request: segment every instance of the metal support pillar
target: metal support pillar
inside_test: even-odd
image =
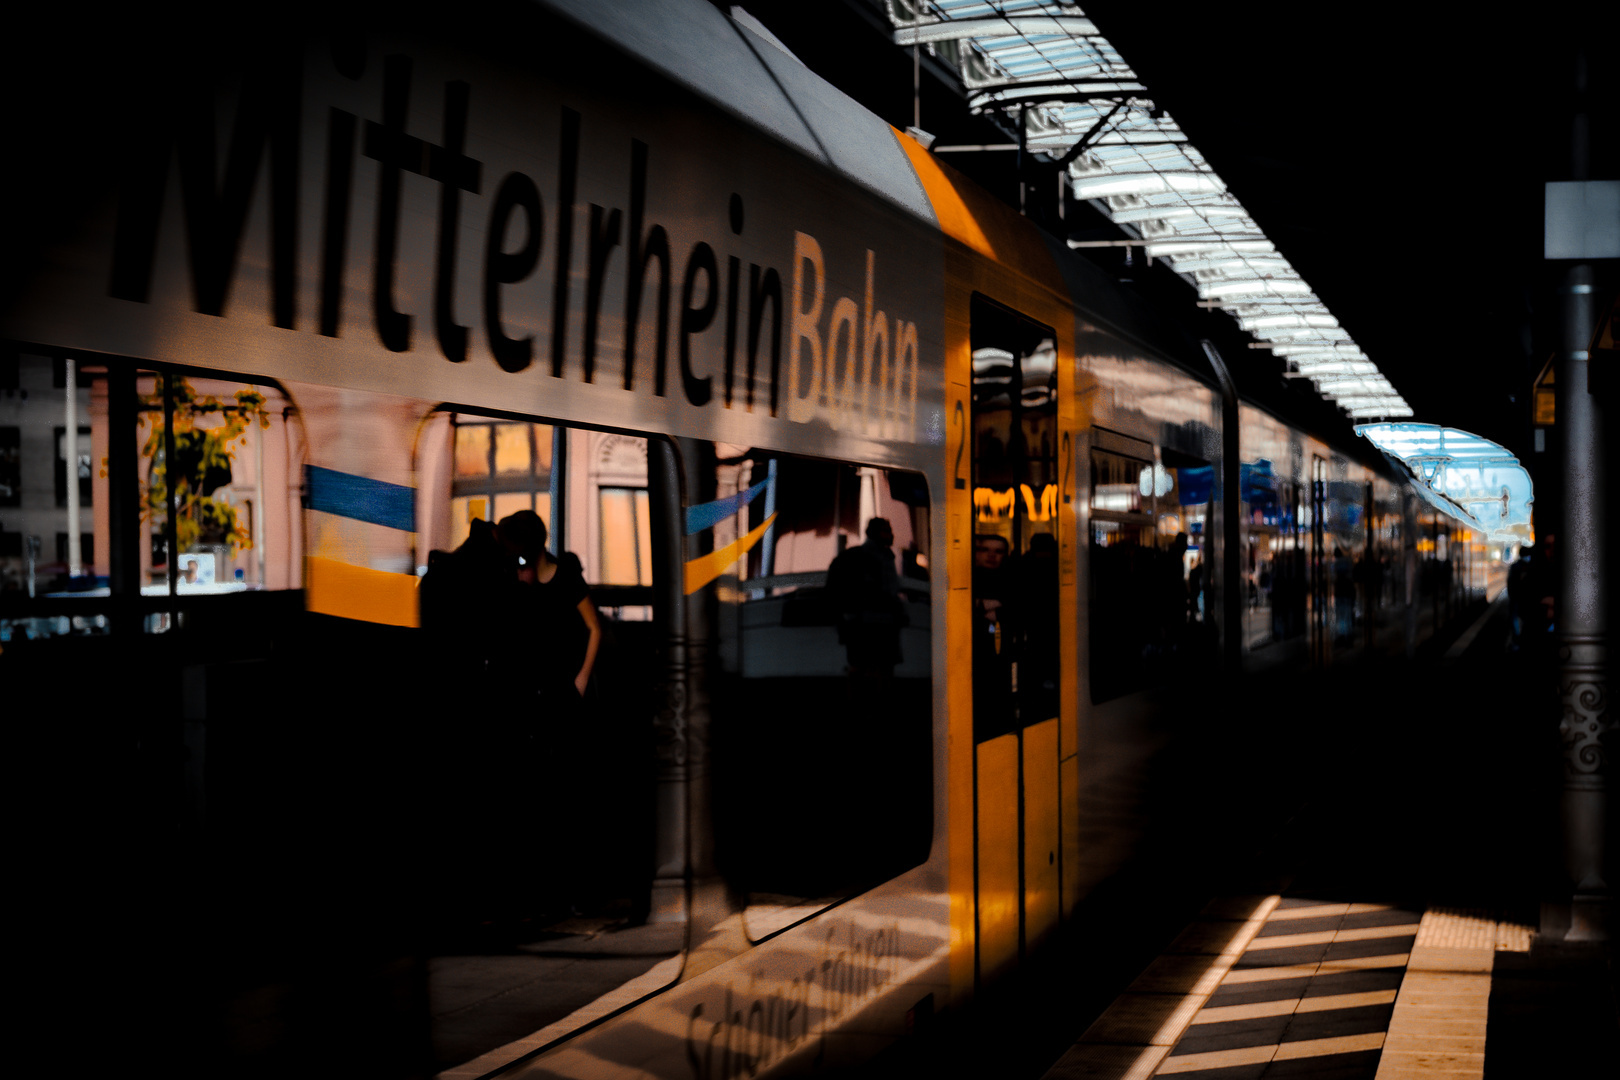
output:
[[[1418,629],[1419,579],[1419,566],[1416,547],[1419,523],[1417,511],[1417,496],[1410,489],[1403,495],[1402,510],[1402,566],[1403,578],[1404,658],[1409,661],[1415,660]]]
[[[1555,618],[1559,661],[1558,683],[1562,706],[1559,730],[1564,750],[1562,804],[1565,868],[1572,889],[1568,940],[1607,940],[1612,900],[1609,823],[1613,767],[1605,754],[1614,742],[1616,719],[1608,699],[1607,662],[1605,457],[1601,400],[1590,392],[1588,347],[1595,325],[1592,266],[1583,262],[1570,266],[1559,292],[1563,334],[1557,359],[1558,422],[1564,433],[1564,508],[1561,534],[1556,538],[1561,573]],[[1571,133],[1571,180],[1588,180],[1587,88],[1586,57],[1583,49],[1575,57],[1575,103]]]
[[[1243,614],[1246,607],[1242,584],[1240,520],[1236,511],[1228,512],[1226,507],[1236,507],[1241,500],[1241,450],[1239,436],[1239,400],[1236,384],[1219,352],[1211,341],[1204,339],[1201,344],[1222,386],[1222,427],[1221,496],[1217,503],[1221,529],[1220,584],[1222,655],[1223,665],[1229,676],[1235,678],[1242,673]]]
[[[1018,145],[1016,170],[1018,182],[1018,208],[1021,215],[1026,214],[1026,195],[1025,172],[1027,149],[1027,105],[1021,103],[1018,115]]]
[[[655,566],[656,615],[662,648],[662,706],[654,721],[655,767],[655,808],[654,863],[648,920],[654,922],[678,922],[686,920],[689,865],[687,846],[688,820],[687,639],[685,630],[684,559],[684,521],[682,511],[680,464],[672,444],[662,439],[649,439],[649,495],[652,523],[652,553]]]
[[[64,436],[67,482],[67,533],[69,577],[76,579],[83,574],[81,539],[81,517],[79,471],[79,450],[78,362],[73,356],[63,357],[65,376],[65,399]]]
[[[1588,391],[1589,362],[1586,350],[1593,327],[1592,274],[1589,264],[1572,266],[1560,291],[1564,326],[1557,373],[1559,422],[1564,434],[1564,518],[1557,542],[1561,572],[1556,614],[1564,773],[1562,804],[1566,872],[1573,887],[1569,940],[1604,940],[1607,936],[1606,910],[1612,901],[1612,868],[1608,865],[1610,797],[1613,769],[1604,748],[1613,742],[1617,721],[1608,700],[1606,611],[1605,458],[1600,399]]]
[[[136,425],[140,407],[135,369],[124,364],[111,364],[108,369],[108,523],[110,549],[106,556],[113,607],[113,631],[133,634],[141,629],[141,614],[138,607],[142,583],[142,542],[150,548],[150,533],[140,520],[139,462]]]

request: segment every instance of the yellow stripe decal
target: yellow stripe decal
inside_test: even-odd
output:
[[[310,556],[305,560],[305,605],[309,611],[361,621],[408,627],[419,626],[417,578],[413,575],[380,571],[320,556]]]
[[[744,536],[721,549],[685,562],[685,594],[690,595],[710,583],[756,545],[776,520],[777,515],[773,514],[759,526]]]

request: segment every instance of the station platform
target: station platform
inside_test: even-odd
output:
[[[1229,1080],[1299,1077],[1381,1080],[1620,1075],[1620,1002],[1614,944],[1566,942],[1567,911],[1560,908],[1558,704],[1547,658],[1511,650],[1504,603],[1469,613],[1411,660],[1370,657],[1339,671],[1267,675],[1222,692],[1174,756],[1153,771],[1175,777],[1134,800],[1135,859],[1082,904],[1054,961],[991,993],[972,1018],[879,1065],[873,1075],[936,1075],[947,1066],[970,1074],[1067,1080],[1142,1080],[1158,1076]]]

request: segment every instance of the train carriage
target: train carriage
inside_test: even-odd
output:
[[[175,975],[131,1022],[196,1046],[196,1071],[233,1059],[274,1073],[311,1060],[388,1075],[725,1075],[805,1072],[863,1058],[1018,971],[1117,865],[1087,843],[1080,804],[1104,762],[1176,688],[1307,645],[1316,663],[1378,641],[1378,611],[1411,604],[1415,517],[1393,481],[1226,390],[1214,366],[1114,283],[809,72],[758,26],[701,3],[547,3],[484,5],[473,18],[410,8],[265,26],[207,63],[170,49],[149,81],[116,64],[91,76],[101,112],[72,116],[63,190],[31,177],[24,194],[60,226],[12,229],[28,271],[9,279],[2,324],[18,385],[60,382],[12,406],[20,431],[59,431],[62,567],[15,557],[0,613],[7,687],[59,684],[104,752],[75,821],[112,869],[161,868],[148,908]],[[513,655],[557,640],[505,622],[502,665],[476,650],[491,628],[424,620],[423,593],[481,528],[525,510],[548,522],[553,553],[577,556],[605,625],[603,651],[578,708],[536,698]],[[494,923],[534,931],[494,974],[465,936]],[[855,592],[840,569],[870,556],[893,564],[880,596]],[[25,518],[21,497],[0,519],[11,537],[45,531],[56,507]]]

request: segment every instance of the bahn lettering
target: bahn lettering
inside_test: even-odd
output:
[[[376,216],[371,263],[371,324],[383,349],[402,354],[416,346],[422,312],[401,310],[398,297],[402,190],[407,173],[439,183],[432,333],[444,360],[462,364],[471,353],[472,328],[456,321],[462,211],[486,214],[481,291],[482,335],[490,356],[506,372],[522,372],[536,362],[537,335],[511,335],[507,306],[510,288],[535,276],[549,254],[554,280],[550,309],[549,374],[567,378],[576,258],[583,258],[584,282],[576,373],[587,384],[597,379],[604,295],[616,274],[624,289],[619,385],[631,391],[666,396],[672,333],[681,394],[692,406],[757,407],[802,423],[822,416],[835,427],[881,437],[909,438],[916,423],[919,355],[916,323],[891,317],[876,304],[876,254],[867,249],[863,297],[829,297],[823,245],[810,233],[794,230],[790,292],[784,296],[782,272],[771,265],[743,261],[702,240],[691,245],[678,269],[668,229],[647,215],[651,150],[632,137],[626,207],[581,206],[576,196],[585,118],[563,106],[555,151],[557,205],[549,217],[539,184],[522,170],[495,179],[466,151],[473,93],[466,81],[444,83],[442,132],[437,143],[408,132],[413,61],[397,54],[384,58],[379,121],[328,107],[317,313],[312,320],[298,309],[302,72],[295,66],[250,73],[239,96],[222,156],[212,99],[204,93],[179,117],[171,139],[147,139],[122,185],[108,293],[118,299],[150,304],[171,162],[177,173],[193,311],[224,318],[266,154],[268,158],[270,320],[275,327],[341,336],[357,155],[376,162]],[[699,372],[703,345],[718,331],[719,371]],[[727,208],[731,234],[743,236],[744,200],[733,192]],[[638,356],[644,319],[652,332],[651,359]],[[782,379],[784,335],[790,340],[786,380]],[[363,72],[353,66],[341,74],[357,80]],[[678,308],[670,307],[678,280]]]
[[[724,987],[718,1015],[707,1014],[703,1002],[693,1006],[688,1016],[685,1052],[695,1080],[723,1080],[744,1075],[752,1076],[806,1042],[819,1030],[824,1041],[817,1049],[817,1064],[825,1051],[825,1028],[890,982],[898,972],[901,954],[898,925],[892,924],[858,939],[853,925],[847,928],[848,945],[835,949],[838,927],[828,928],[820,962],[814,961],[787,984],[755,997],[745,1008],[731,984]]]

